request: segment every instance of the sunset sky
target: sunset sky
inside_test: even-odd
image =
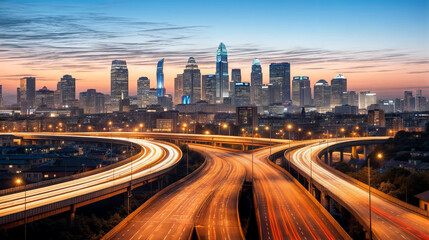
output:
[[[14,103],[20,76],[36,76],[36,89],[46,86],[51,89],[56,89],[56,84],[63,74],[72,74],[77,80],[77,94],[90,88],[110,94],[110,66],[113,59],[127,60],[129,72],[129,83],[131,95],[135,95],[138,76],[148,76],[154,88],[156,84],[156,64],[159,59],[165,58],[164,70],[167,93],[173,93],[173,79],[178,73],[182,73],[188,58],[194,56],[203,74],[214,74],[216,52],[219,42],[224,42],[228,51],[229,68],[241,68],[243,81],[250,81],[250,69],[253,58],[259,58],[263,67],[264,82],[269,82],[269,63],[274,62],[290,62],[292,75],[302,75],[309,76],[313,84],[320,79],[330,80],[340,73],[347,77],[349,90],[370,90],[377,93],[379,99],[403,96],[403,90],[423,89],[424,95],[429,96],[429,0],[388,1],[332,1],[328,0],[312,1],[212,1],[60,1],[16,1],[0,0],[0,83],[3,87],[3,95],[7,103]]]

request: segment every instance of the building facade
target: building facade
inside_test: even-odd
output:
[[[294,78],[293,76],[292,87],[292,104],[299,107],[310,106],[312,102],[311,93],[310,82],[309,77],[305,76],[295,76]]]
[[[336,106],[341,106],[342,104],[342,96],[344,92],[347,92],[347,80],[342,74],[338,74],[336,77],[331,80],[331,108],[333,108]]]
[[[195,103],[201,100],[201,74],[197,64],[194,58],[190,57],[187,62],[186,67],[183,74],[183,96],[189,96],[190,102],[191,103]]]
[[[174,99],[173,101],[174,105],[181,104],[181,101],[183,93],[183,74],[177,74],[176,78],[174,78]]]
[[[85,114],[92,114],[105,113],[105,97],[103,93],[98,92],[97,93],[95,89],[89,89],[85,92],[81,92],[79,95],[79,99],[80,107],[81,108],[83,109]]]
[[[160,97],[164,96],[165,95],[164,78],[163,68],[164,62],[164,58],[159,61],[158,60],[157,67],[157,96]]]
[[[128,98],[128,69],[126,63],[126,61],[118,60],[114,60],[112,61],[111,70],[111,88],[110,107],[111,107],[110,111],[119,111],[119,107],[120,101],[121,99]]]
[[[248,106],[250,103],[250,84],[247,82],[238,82],[234,83],[235,87],[234,86],[235,91],[234,96],[234,104],[237,106]]]
[[[202,80],[204,87],[205,101],[206,101],[210,104],[215,104],[216,102],[216,75],[211,74],[209,75],[204,75],[202,76]]]
[[[20,79],[19,97],[19,101],[21,109],[21,113],[25,114],[29,114],[33,113],[31,109],[34,109],[35,97],[36,92],[35,88],[36,82],[36,78],[34,77],[25,77]]]
[[[320,80],[314,84],[314,104],[316,108],[319,113],[325,113],[329,111],[331,111],[331,106],[330,102],[331,96],[330,97],[331,92],[331,88],[326,80],[320,79],[322,80]]]
[[[257,105],[261,105],[262,86],[263,84],[262,69],[261,64],[258,58],[254,58],[253,63],[252,61],[251,80],[251,103]]]
[[[137,95],[138,107],[143,108],[147,107],[149,104],[149,98],[150,84],[150,80],[146,77],[140,77],[137,81]]]
[[[271,84],[279,86],[281,90],[281,99],[275,99],[276,103],[283,103],[291,100],[291,90],[290,92],[291,86],[290,67],[290,63],[285,62],[283,63],[271,63],[270,66],[270,82]]]
[[[215,93],[216,103],[223,103],[223,99],[229,97],[229,81],[228,68],[227,51],[225,45],[221,42],[220,44],[217,51],[216,68],[216,91]]]

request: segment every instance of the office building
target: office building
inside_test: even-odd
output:
[[[117,111],[119,110],[119,106],[120,100],[124,98],[128,98],[128,71],[126,63],[126,61],[118,60],[114,60],[112,61],[111,70],[111,86],[110,107],[111,107],[110,111]]]
[[[103,93],[98,92],[97,93],[95,89],[89,89],[85,92],[81,92],[79,95],[79,99],[80,107],[81,108],[83,109],[85,114],[92,114],[105,113],[105,97]]]
[[[163,67],[164,63],[164,59],[161,59],[157,64],[157,96],[160,97],[164,96],[165,95],[164,78]]]
[[[174,102],[173,100],[174,105],[181,104],[181,101],[183,93],[183,74],[177,74],[176,78],[174,78]],[[205,93],[204,96],[205,98]]]
[[[292,104],[299,107],[310,106],[312,103],[311,93],[310,82],[309,77],[305,76],[295,76],[294,78],[293,76],[292,87]]]
[[[254,58],[253,63],[252,61],[251,80],[251,100],[252,104],[259,105],[260,105],[261,101],[262,89],[262,85],[263,81],[262,76],[262,71],[261,64],[258,58]]]
[[[418,111],[426,111],[428,110],[427,101],[426,97],[420,96],[416,96],[415,106],[415,110]]]
[[[316,108],[319,113],[324,113],[330,111],[331,111],[331,106],[330,102],[331,98],[331,88],[326,80],[320,79],[322,80],[320,80],[314,84],[314,104]]]
[[[45,85],[43,88],[36,91],[35,104],[35,108],[51,108],[51,109],[55,108],[54,101],[54,91],[47,89],[47,87]]]
[[[347,80],[342,74],[338,74],[336,77],[331,80],[331,108],[333,108],[336,106],[341,106],[342,104],[342,94],[345,92],[347,92]]]
[[[383,110],[386,113],[394,113],[395,111],[395,101],[393,100],[379,100],[378,102],[379,108]]]
[[[240,82],[241,82],[241,69],[232,69],[231,74],[230,91],[230,97],[233,98],[234,98],[234,94],[235,90],[234,91],[235,83]]]
[[[149,104],[149,98],[150,84],[150,80],[146,77],[140,77],[137,81],[137,100],[138,104],[137,104],[139,108],[144,108],[148,106]]]
[[[244,128],[248,130],[249,131],[253,132],[253,128],[254,129],[258,126],[258,122],[257,107],[246,107],[242,106],[244,107],[237,107],[236,110],[236,123],[240,128]]]
[[[381,127],[385,127],[385,114],[383,110],[379,109],[375,109],[373,110],[369,110],[368,113],[368,126],[374,126]]]
[[[234,104],[237,106],[248,106],[250,103],[250,84],[247,82],[235,82],[235,88],[234,86],[235,91],[234,96],[235,96],[234,100]]]
[[[215,104],[216,102],[216,75],[212,75],[204,75],[202,76],[202,80],[204,87],[205,101],[206,101],[210,104]]]
[[[151,88],[149,91],[148,97],[149,105],[149,106],[152,105],[157,105],[158,103],[158,89],[156,88]]]
[[[225,46],[222,42],[220,44],[217,51],[216,68],[216,85],[215,98],[216,103],[223,103],[223,98],[229,97],[229,81],[228,68],[227,51]]]
[[[406,112],[410,112],[415,111],[415,97],[413,97],[413,95],[412,91],[404,91],[404,111]]]
[[[281,88],[280,89],[281,99],[275,99],[276,104],[277,103],[283,103],[291,100],[291,93],[290,89],[291,85],[290,68],[290,64],[286,62],[282,63],[271,63],[270,66],[270,83],[274,85],[276,85]]]
[[[342,97],[342,105],[359,106],[359,100],[358,96],[355,91],[349,91],[347,92],[343,92]]]
[[[19,97],[19,101],[21,108],[21,113],[24,114],[30,114],[34,111],[35,105],[34,107],[35,99],[35,92],[36,92],[35,88],[36,82],[36,78],[34,77],[25,77],[20,79]]]
[[[183,96],[189,96],[190,100],[190,103],[195,103],[201,100],[201,74],[197,64],[194,58],[190,57],[187,62],[186,67],[183,74]]]
[[[76,98],[76,93],[75,89],[76,81],[71,75],[64,75],[57,84],[57,90],[61,90],[62,106],[66,108],[71,107],[75,104]]]
[[[2,89],[2,85],[0,85],[0,107],[3,107],[3,100]]]

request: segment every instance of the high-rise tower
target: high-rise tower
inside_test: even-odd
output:
[[[158,62],[157,67],[157,95],[158,97],[162,97],[165,95],[164,80],[164,75],[163,71],[164,59],[162,59]]]
[[[150,80],[146,77],[140,77],[137,81],[137,91],[138,107],[142,107],[143,108],[148,106],[149,104],[149,98],[150,84]]]
[[[21,106],[21,112],[25,114],[31,114],[30,109],[34,108],[35,98],[35,92],[36,78],[34,77],[25,77],[20,79],[19,97],[19,101]]]
[[[118,111],[119,109],[119,104],[121,99],[128,98],[128,71],[126,63],[126,61],[118,60],[114,60],[113,62],[112,60],[111,73],[111,98],[110,96],[111,102],[111,111]]]
[[[258,58],[254,58],[253,63],[252,61],[251,81],[251,100],[252,104],[258,104],[258,106],[261,102],[260,99],[262,92],[262,81],[263,83],[262,75],[262,71],[261,64]]]
[[[197,64],[194,58],[190,57],[186,65],[186,69],[184,70],[183,77],[183,96],[189,96],[190,102],[191,103],[195,103],[201,100],[201,74]]]
[[[64,75],[61,79],[57,84],[57,90],[61,90],[61,97],[62,105],[67,107],[71,107],[76,99],[75,84],[75,78],[74,78],[70,75]]]
[[[270,83],[274,85],[276,85],[280,87],[280,93],[281,99],[275,99],[276,103],[280,103],[285,102],[291,100],[291,93],[290,89],[291,85],[290,68],[290,63],[284,62],[282,63],[271,63],[270,66]]]
[[[228,68],[227,51],[225,46],[222,42],[220,44],[217,51],[216,66],[216,94],[215,99],[216,97],[216,103],[223,103],[223,98],[229,97],[229,81]]]
[[[330,111],[330,103],[331,87],[330,87],[328,82],[322,79],[320,80],[314,84],[314,104],[316,107],[318,112],[320,113],[324,113],[328,111]]]
[[[336,77],[331,80],[331,107],[333,108],[336,106],[341,106],[342,104],[342,94],[345,92],[347,92],[347,80],[342,74],[338,74]]]

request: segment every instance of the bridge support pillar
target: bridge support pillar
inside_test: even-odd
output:
[[[333,162],[333,151],[329,151],[329,166],[332,166]]]
[[[344,151],[342,148],[340,151],[340,162],[344,162]]]
[[[158,192],[162,190],[163,186],[162,179],[163,181],[162,177],[158,177],[158,181],[157,179],[158,185],[158,189],[157,190]]]
[[[356,146],[352,146],[351,157],[351,159],[358,159],[357,150],[356,151]]]
[[[325,164],[328,164],[329,160],[327,159],[329,159],[328,155],[328,151],[326,151],[324,155]]]
[[[364,160],[366,161],[368,157],[368,146],[366,145],[364,145]]]
[[[321,194],[321,204],[327,211],[331,210],[329,208],[329,197],[327,193],[322,191]]]
[[[75,215],[76,211],[76,207],[73,203],[71,206],[71,207],[68,220],[68,223],[70,227],[74,225]]]
[[[130,199],[132,195],[131,188],[131,186],[127,188],[127,190],[124,194],[124,202],[125,210],[126,208],[128,215],[130,212]]]

